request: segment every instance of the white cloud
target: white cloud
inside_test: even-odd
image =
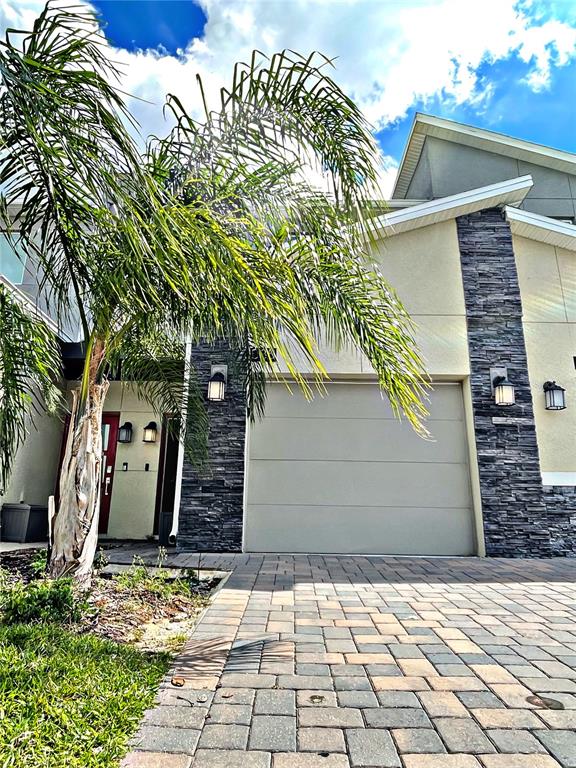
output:
[[[191,110],[201,110],[194,76],[201,73],[207,94],[215,99],[221,86],[229,82],[234,62],[247,59],[254,48],[270,53],[288,47],[304,53],[317,50],[337,59],[334,77],[360,105],[377,130],[404,116],[413,103],[440,94],[458,103],[471,102],[479,106],[490,97],[492,86],[476,74],[481,63],[503,60],[515,52],[529,68],[524,82],[535,91],[548,86],[553,66],[564,66],[576,53],[576,29],[561,21],[537,19],[536,8],[530,1],[518,4],[512,0],[485,0],[481,3],[459,0],[217,0],[200,0],[208,19],[202,39],[193,40],[177,58],[157,51],[113,51],[113,56],[124,68],[123,88],[137,97],[131,105],[146,133],[164,133],[167,129],[160,110],[167,92],[175,93]],[[35,0],[0,0],[0,25],[10,20],[23,20],[41,5]]]

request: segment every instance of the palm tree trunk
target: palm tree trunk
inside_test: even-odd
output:
[[[92,567],[97,546],[102,458],[102,438],[101,433],[103,406],[109,385],[107,381],[99,384],[89,383],[81,414],[79,410],[81,406],[80,388],[73,391],[72,409],[59,481],[59,499],[52,526],[51,554],[48,572],[51,577],[71,576],[83,589],[90,586]]]

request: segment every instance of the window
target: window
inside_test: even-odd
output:
[[[0,274],[5,277],[13,283],[17,285],[23,282],[25,263],[25,256],[19,247],[14,248],[5,234],[0,233]]]

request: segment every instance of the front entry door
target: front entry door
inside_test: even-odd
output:
[[[102,420],[102,456],[101,475],[100,498],[100,510],[98,534],[106,534],[108,530],[108,526],[113,484],[117,442],[119,423],[119,413],[104,413]]]

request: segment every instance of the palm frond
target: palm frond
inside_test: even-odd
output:
[[[20,245],[33,263],[38,265],[42,285],[51,299],[55,311],[64,316],[81,314],[87,332],[87,312],[92,276],[97,265],[99,243],[88,235],[100,230],[99,216],[113,204],[119,212],[128,204],[123,177],[142,179],[140,154],[126,127],[132,120],[113,82],[116,71],[105,55],[105,41],[91,10],[80,6],[65,8],[49,1],[28,33],[9,29],[0,46],[0,219],[7,232],[15,232]]]
[[[179,335],[175,337],[161,324],[155,324],[149,316],[147,321],[139,327],[119,336],[108,355],[109,364],[113,367],[125,386],[130,388],[151,407],[160,419],[165,415],[169,416],[168,426],[176,438],[183,444],[186,455],[198,468],[205,463],[207,455],[208,420],[204,396],[197,379],[197,374],[185,352],[185,347]]]
[[[0,488],[2,493],[8,481],[16,453],[27,433],[27,418],[33,422],[35,412],[55,413],[63,401],[57,383],[61,375],[61,359],[58,344],[53,334],[42,321],[31,316],[28,310],[21,305],[4,285],[0,283]]]

